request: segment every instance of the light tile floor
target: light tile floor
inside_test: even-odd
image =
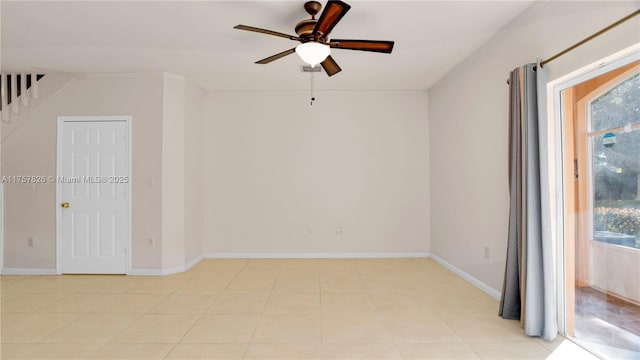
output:
[[[500,319],[497,315],[498,302],[430,259],[362,259],[238,260],[204,260],[186,273],[163,277],[104,276],[1,276],[1,359],[376,359],[590,359],[591,355],[562,337],[551,343],[524,336],[518,322]]]

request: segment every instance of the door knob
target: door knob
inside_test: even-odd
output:
[[[61,205],[62,208],[69,208],[70,206],[71,205],[67,202],[63,202]]]

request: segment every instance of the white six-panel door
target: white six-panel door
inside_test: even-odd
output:
[[[84,121],[80,118],[59,118],[59,157],[58,173],[59,239],[61,247],[61,273],[106,274],[124,274],[127,270],[127,249],[129,241],[129,156],[128,125],[127,121],[105,118],[104,120]]]

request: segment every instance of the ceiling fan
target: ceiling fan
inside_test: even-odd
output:
[[[308,1],[304,4],[304,8],[311,18],[300,21],[295,27],[296,36],[286,34],[274,31],[243,25],[238,25],[233,28],[237,29],[256,32],[285,38],[301,42],[298,46],[258,61],[255,64],[266,64],[295,52],[307,63],[313,67],[319,63],[330,77],[342,70],[330,55],[331,48],[339,49],[367,51],[374,52],[391,53],[394,45],[394,41],[335,39],[330,39],[329,34],[336,25],[349,10],[351,6],[339,0],[329,0],[318,20],[316,16],[323,6],[317,1]]]

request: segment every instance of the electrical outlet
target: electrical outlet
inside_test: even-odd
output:
[[[152,247],[153,247],[154,243],[154,238],[152,237],[148,237],[147,240],[147,246]]]
[[[487,260],[491,259],[490,258],[490,250],[488,246],[484,246],[484,258]]]
[[[341,234],[342,236],[343,231],[341,227],[337,227],[336,230],[336,235],[340,236]]]
[[[30,247],[34,247],[34,238],[32,237],[28,237],[27,240],[27,246]]]
[[[308,235],[311,236],[312,234],[312,228],[308,228]]]

